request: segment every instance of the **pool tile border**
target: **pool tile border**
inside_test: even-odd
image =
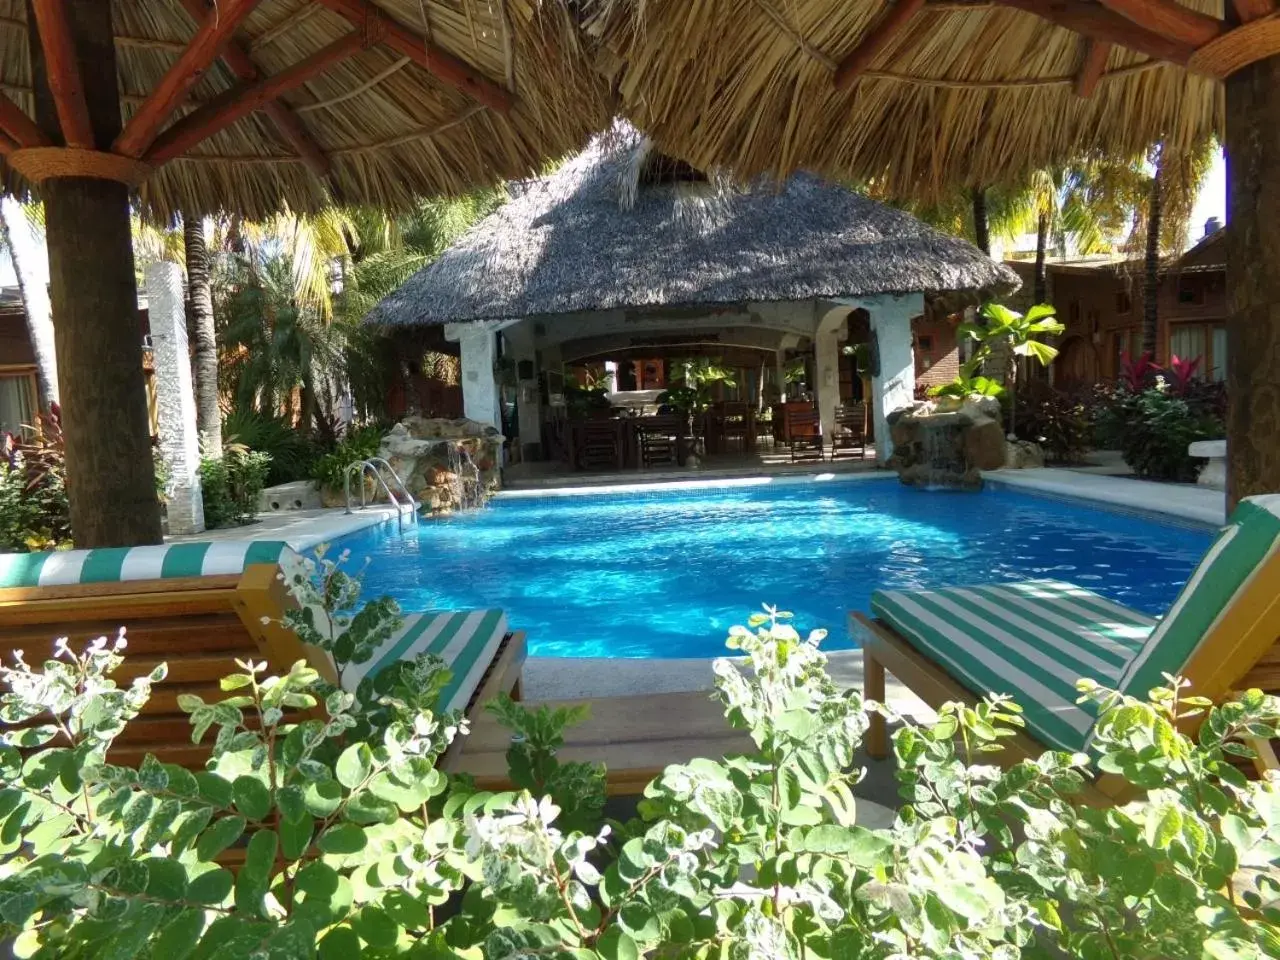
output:
[[[827,471],[799,474],[782,474],[662,481],[537,488],[526,488],[498,491],[493,499],[527,499],[601,496],[636,493],[663,493],[694,490],[733,489],[767,486],[789,486],[819,483],[840,483],[897,478],[897,472],[890,470],[870,470],[854,472],[835,472]]]

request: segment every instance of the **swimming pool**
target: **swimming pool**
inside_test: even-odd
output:
[[[1067,579],[1156,616],[1164,612],[1210,542],[1211,532],[991,487],[975,495],[904,488],[894,479],[782,483],[648,492],[496,499],[484,510],[407,527],[402,537],[390,524],[345,537],[339,545],[372,560],[365,582],[367,599],[389,593],[407,609],[500,607],[528,637],[531,656],[706,657],[721,655],[727,629],[768,601],[796,613],[799,628],[827,627],[829,647],[850,647],[845,612],[866,608],[873,589],[923,587],[1041,577]]]

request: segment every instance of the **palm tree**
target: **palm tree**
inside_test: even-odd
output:
[[[1144,259],[1143,301],[1144,307],[1142,342],[1141,352],[1144,356],[1157,357],[1158,337],[1158,299],[1161,240],[1160,231],[1162,198],[1161,149],[1158,144],[1153,150],[1154,173],[1150,179],[1146,216],[1146,237]]]
[[[13,265],[25,314],[29,338],[36,361],[38,404],[41,410],[46,410],[59,399],[58,376],[54,329],[46,276],[39,266],[43,261],[42,236],[38,226],[43,216],[40,208],[26,207],[10,195],[0,196],[0,237]]]
[[[210,282],[210,263],[203,219],[195,216],[184,217],[183,240],[194,347],[193,365],[196,399],[197,424],[203,456],[219,460],[222,455],[221,412],[219,403],[217,334]]]
[[[991,252],[986,193],[983,188],[978,187],[973,189],[971,194],[973,230],[976,246],[990,257]]]

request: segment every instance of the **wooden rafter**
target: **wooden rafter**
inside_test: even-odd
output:
[[[834,77],[835,86],[841,90],[847,89],[861,73],[869,67],[874,59],[925,4],[925,0],[897,0],[881,18],[868,30],[859,43],[838,65]]]
[[[1157,59],[1185,65],[1194,51],[1192,45],[1151,31],[1099,4],[1085,0],[998,0],[998,4],[1031,13],[1090,39],[1104,41],[1127,48]]]
[[[113,149],[122,155],[138,158],[147,152],[161,127],[180,101],[219,55],[231,39],[235,31],[260,0],[221,0],[216,9],[207,14],[187,48],[152,91],[146,102],[130,120],[116,140]]]
[[[1213,39],[1223,32],[1225,26],[1221,20],[1193,10],[1173,0],[1101,0],[1102,4],[1115,12],[1154,33],[1197,47]]]
[[[96,146],[73,36],[64,0],[31,0],[44,57],[48,85],[53,98],[63,137],[68,146],[91,150]]]
[[[310,56],[279,73],[231,90],[173,124],[158,137],[145,158],[149,164],[158,165],[179,156],[198,143],[267,104],[285,92],[316,76],[363,48],[368,40],[362,31],[354,31],[343,36]]]
[[[7,96],[0,94],[0,132],[15,142],[18,147],[30,147],[51,146],[51,141],[32,119]]]
[[[1269,15],[1274,11],[1274,0],[1230,0],[1239,20],[1243,23],[1248,23]]]
[[[314,175],[322,179],[329,175],[331,168],[329,160],[293,111],[283,102],[272,100],[262,107],[263,112],[268,116],[286,142],[291,145]],[[233,38],[221,53],[222,60],[237,78],[244,83],[253,83],[260,79],[263,73],[246,48],[241,42]],[[207,16],[210,10],[208,0],[182,0],[183,5],[198,24]]]
[[[1083,59],[1075,83],[1075,92],[1079,97],[1087,99],[1091,97],[1104,72],[1112,46],[1109,42],[1090,39],[1086,39]]]
[[[323,5],[362,29],[368,24],[381,21],[383,34],[381,42],[412,61],[438,78],[470,96],[474,100],[500,113],[507,114],[513,105],[515,99],[510,92],[481,73],[476,68],[387,16],[380,8],[366,0],[317,0]]]

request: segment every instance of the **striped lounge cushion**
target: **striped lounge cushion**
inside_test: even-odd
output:
[[[946,588],[932,591],[879,591],[870,600],[873,611],[975,694],[1000,693],[1012,695],[1021,706],[1031,734],[1043,742],[1065,750],[1083,750],[1096,716],[1087,705],[1077,705],[1076,681],[1084,676],[1115,687],[1156,627],[1156,621],[1077,586],[1051,580],[1032,580],[1011,584]]]
[[[388,665],[401,660],[413,659],[424,653],[432,653],[442,658],[453,674],[441,695],[441,710],[465,709],[509,631],[506,615],[500,610],[406,614],[401,628],[364,663],[351,665],[342,673],[342,687],[353,692],[363,678],[375,675]]]
[[[261,563],[278,563],[282,556],[293,552],[283,541],[246,541],[182,543],[165,545],[0,555],[0,588],[25,588],[192,577],[243,573],[246,566]]]
[[[1146,697],[1148,690],[1164,684],[1163,674],[1179,674],[1238,595],[1262,568],[1266,559],[1275,555],[1280,548],[1280,493],[1247,498],[1240,502],[1155,632],[1127,669],[1119,688],[1135,697]]]

